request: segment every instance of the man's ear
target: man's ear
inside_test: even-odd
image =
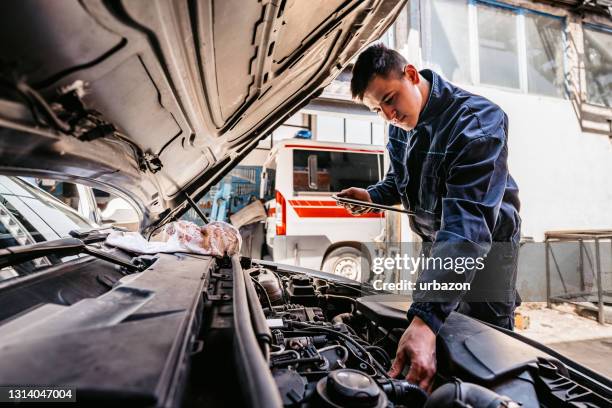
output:
[[[411,82],[415,85],[417,85],[420,81],[420,76],[418,71],[414,65],[410,64],[406,64],[404,67],[404,76]]]

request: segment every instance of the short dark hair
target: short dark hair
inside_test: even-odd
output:
[[[399,52],[388,48],[383,43],[378,43],[369,47],[358,56],[357,60],[352,69],[351,92],[353,97],[362,100],[368,85],[375,75],[379,75],[388,78],[390,74],[394,74],[400,77],[407,62]]]

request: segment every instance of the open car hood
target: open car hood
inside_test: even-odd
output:
[[[320,92],[364,46],[376,39],[389,27],[406,2],[401,0],[340,1],[336,0],[305,0],[252,1],[234,0],[194,1],[25,1],[0,3],[0,171],[5,174],[23,174],[72,180],[110,190],[131,201],[144,214],[142,228],[147,230],[182,213],[188,207],[187,197],[197,200],[268,134]]]

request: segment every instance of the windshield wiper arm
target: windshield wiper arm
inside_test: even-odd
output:
[[[126,228],[114,226],[104,226],[106,227],[95,228],[83,230],[79,229],[72,230],[68,233],[72,237],[81,240],[86,244],[99,242],[104,241],[109,234],[109,230],[114,230],[126,232],[128,231]]]
[[[106,261],[122,266],[129,270],[133,272],[137,272],[141,271],[141,267],[133,263],[122,259],[106,252],[97,249],[90,246],[85,245],[83,251],[85,253]]]
[[[37,258],[53,255],[60,257],[75,255],[82,252],[85,245],[81,240],[74,238],[65,238],[63,239],[55,240],[28,245],[10,247],[0,250],[0,268],[33,260]]]
[[[0,269],[9,266],[33,260],[42,257],[53,255],[59,257],[63,257],[85,253],[95,257],[124,267],[132,272],[136,272],[142,270],[139,266],[115,256],[87,245],[82,240],[71,237],[29,245],[8,247],[0,250]]]

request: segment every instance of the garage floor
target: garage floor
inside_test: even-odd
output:
[[[529,318],[529,325],[526,330],[516,329],[517,333],[538,341],[562,353],[572,359],[612,379],[612,325],[600,325],[595,320],[577,315],[571,305],[555,305],[553,309],[547,309],[545,303],[525,303],[516,310]]]
[[[612,378],[612,337],[605,338],[549,344],[549,346],[555,350],[580,363],[604,375],[609,378]]]

